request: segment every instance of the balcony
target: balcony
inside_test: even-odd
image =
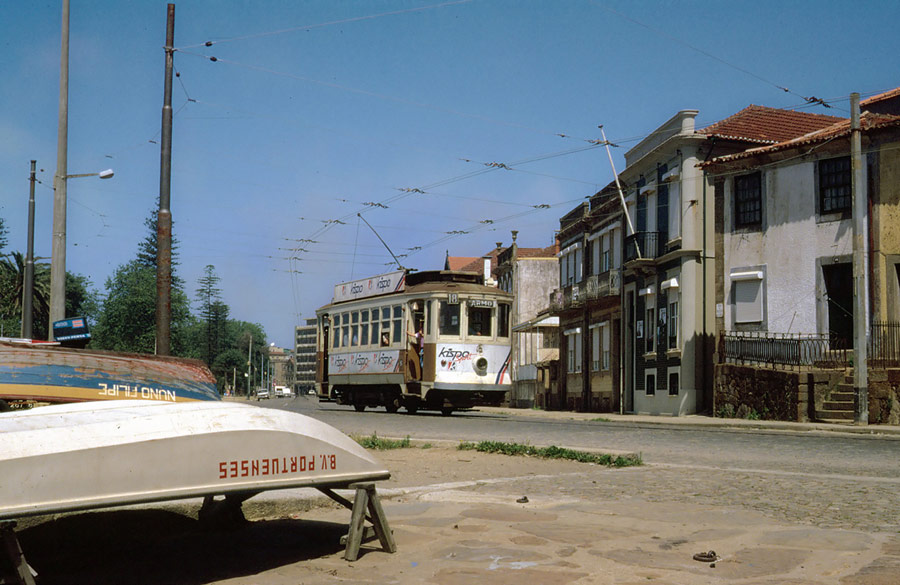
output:
[[[587,300],[596,300],[611,297],[615,297],[620,294],[621,278],[619,269],[612,269],[600,274],[589,276],[586,283],[585,290]]]
[[[558,313],[583,306],[586,296],[583,285],[579,284],[574,284],[563,288],[554,290],[550,295],[550,313]]]
[[[655,259],[660,255],[659,236],[659,232],[638,232],[625,238],[624,251],[624,263],[641,260],[645,261]]]

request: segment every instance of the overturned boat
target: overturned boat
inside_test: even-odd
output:
[[[94,508],[217,495],[233,496],[239,501],[262,491],[285,488],[312,487],[322,490],[389,478],[391,474],[356,442],[329,425],[301,414],[229,402],[198,402],[172,403],[141,401],[114,401],[106,402],[54,405],[32,410],[0,414],[0,520]]]
[[[8,402],[47,402],[52,403],[131,399],[172,402],[221,400],[214,377],[205,364],[199,360],[162,356],[70,348],[48,343],[8,339],[0,341],[0,400]]]

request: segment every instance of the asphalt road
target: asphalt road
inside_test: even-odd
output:
[[[347,434],[411,438],[423,441],[473,441],[492,440],[544,446],[551,445],[612,452],[640,453],[645,461],[654,464],[805,475],[812,477],[851,478],[900,484],[900,440],[896,437],[857,435],[830,432],[747,430],[728,428],[702,428],[660,424],[646,425],[598,420],[582,421],[476,412],[457,412],[449,417],[429,412],[388,414],[382,408],[358,413],[348,406],[317,402],[315,397],[300,396],[293,399],[276,399],[257,402],[261,406],[291,410],[322,420]]]

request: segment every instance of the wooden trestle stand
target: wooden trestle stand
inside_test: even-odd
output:
[[[356,561],[359,555],[359,550],[362,542],[377,536],[383,549],[390,554],[396,552],[396,545],[378,496],[373,482],[360,482],[349,484],[347,488],[356,490],[354,501],[351,502],[328,488],[319,488],[320,491],[335,501],[352,510],[350,525],[348,534],[341,539],[341,543],[346,544],[344,559],[348,561]],[[369,527],[363,526],[366,519],[373,525]]]

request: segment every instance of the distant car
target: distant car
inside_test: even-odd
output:
[[[293,396],[293,392],[292,392],[291,388],[284,386],[275,386],[275,397],[280,397],[289,398]]]
[[[270,394],[268,389],[262,388],[264,389],[259,389],[257,392],[257,399],[268,399],[270,398]]]

